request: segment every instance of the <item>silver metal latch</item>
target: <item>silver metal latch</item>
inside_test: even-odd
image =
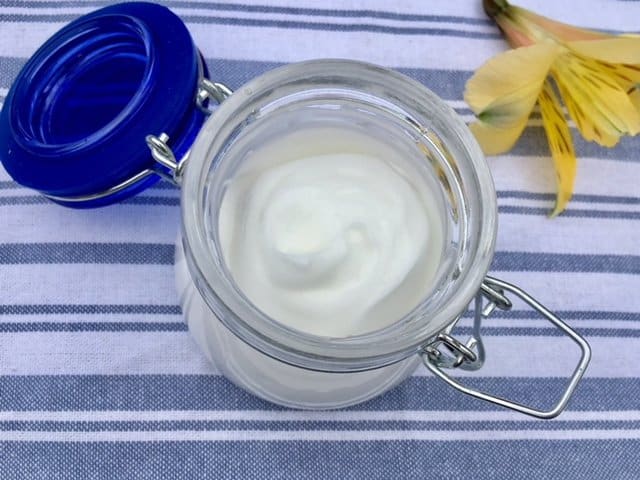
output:
[[[516,286],[492,277],[486,277],[475,299],[474,323],[471,338],[464,343],[452,336],[450,332],[442,333],[424,349],[422,354],[423,362],[429,370],[448,384],[465,394],[538,418],[553,418],[563,411],[576,387],[582,377],[591,358],[591,350],[586,340],[531,296]],[[581,357],[562,396],[551,410],[540,410],[498,397],[464,386],[446,373],[442,370],[460,368],[467,370],[478,370],[484,362],[485,351],[480,334],[481,320],[491,315],[496,309],[511,310],[512,304],[505,292],[512,294],[521,299],[557,327],[578,344],[581,350]]]
[[[174,153],[168,143],[170,139],[168,135],[164,132],[157,136],[148,134],[145,140],[153,158],[157,162],[163,167],[169,170],[170,174],[168,176],[161,168],[153,171],[177,185],[180,185],[182,175],[188,159],[189,152],[186,152],[180,160],[177,160]],[[223,84],[211,81],[203,77],[199,83],[198,90],[196,96],[196,103],[199,109],[209,116],[213,112],[209,107],[211,100],[217,104],[221,103],[232,94],[232,90]]]
[[[147,168],[137,173],[131,177],[112,187],[96,193],[76,196],[58,196],[45,194],[49,199],[67,202],[83,202],[101,199],[112,195],[131,187],[147,177],[158,175],[179,186],[188,157],[189,152],[186,152],[179,161],[169,145],[170,137],[163,132],[158,135],[147,135],[145,140],[153,158],[162,168]],[[213,82],[205,78],[201,78],[198,85],[195,100],[198,108],[208,115],[213,112],[209,107],[210,101],[219,104],[232,94],[232,90],[220,83]]]

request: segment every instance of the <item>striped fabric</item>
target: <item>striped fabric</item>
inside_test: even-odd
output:
[[[165,183],[121,204],[98,210],[74,211],[54,205],[11,181],[4,171],[0,172],[0,479],[81,478],[266,478],[385,478],[491,478],[640,479],[640,139],[626,139],[612,151],[576,140],[580,157],[576,196],[566,213],[552,222],[544,216],[552,206],[554,178],[539,115],[534,115],[521,141],[510,154],[489,159],[498,191],[500,226],[493,274],[524,287],[588,338],[593,348],[593,363],[565,413],[554,421],[538,421],[468,398],[449,389],[423,369],[395,390],[366,404],[338,412],[304,412],[283,409],[261,401],[231,385],[205,362],[182,322],[173,283],[173,245],[179,224],[179,192]],[[274,0],[227,0],[226,4],[205,0],[163,2],[184,19],[208,62],[213,78],[234,87],[282,63],[320,57],[354,58],[393,67],[427,85],[470,121],[471,115],[461,98],[465,81],[483,61],[506,47],[494,26],[484,17],[480,0],[347,0]],[[487,321],[484,329],[489,359],[482,371],[462,374],[467,384],[541,406],[549,406],[560,394],[579,354],[576,346],[521,305]],[[0,0],[0,103],[25,59],[49,36],[69,20],[111,2],[99,0],[30,1]],[[521,0],[521,4],[562,20],[613,31],[638,31],[640,1],[592,0],[557,2]],[[470,330],[467,318],[459,335]]]

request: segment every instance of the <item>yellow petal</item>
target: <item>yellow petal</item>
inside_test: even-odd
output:
[[[543,124],[552,156],[556,173],[556,204],[550,216],[554,217],[564,210],[572,195],[577,165],[571,134],[559,101],[550,83],[546,81],[540,95],[539,102]]]
[[[588,60],[566,53],[554,66],[554,75],[571,116],[585,138],[609,147],[616,144],[620,136],[627,134],[634,135],[640,132],[640,113],[632,104],[627,93],[618,83],[611,73],[593,60]]]
[[[603,39],[610,37],[610,35],[595,31],[576,27],[537,14],[529,10],[520,7],[512,6],[509,14],[515,21],[527,26],[529,30],[537,30],[538,36],[545,34],[563,42],[571,41]]]
[[[574,88],[570,91],[568,86],[558,77],[554,75],[557,84],[570,116],[585,139],[589,141],[594,141],[600,145],[607,147],[615,146],[618,143],[620,135],[605,118],[604,119],[581,91]]]
[[[639,111],[640,111],[640,89],[638,88],[634,88],[629,94],[630,101],[631,101],[635,108]]]
[[[499,117],[503,124],[508,124],[521,116],[529,114],[535,103],[543,83],[555,58],[558,54],[558,46],[550,41],[537,44],[505,52],[487,61],[467,82],[464,96],[465,100],[477,115],[494,116]]]
[[[605,39],[612,35],[576,27],[539,15],[529,10],[516,6],[510,5],[507,1],[491,0],[484,0],[485,11],[499,26],[511,46],[515,48],[520,46],[529,45],[548,39],[561,43],[571,41]]]
[[[630,64],[635,65],[640,64],[640,38],[624,36],[620,36],[597,40],[586,40],[565,43],[569,49],[582,56],[599,60],[606,62],[613,63]]]
[[[595,62],[606,71],[609,76],[614,79],[623,90],[627,91],[635,86],[636,84],[640,84],[640,66],[637,66],[625,64],[614,64],[597,60],[590,60],[590,62]]]
[[[522,119],[510,126],[502,127],[493,125],[487,122],[479,121],[470,124],[469,127],[486,155],[495,155],[503,153],[511,149],[522,133],[527,123],[528,117],[524,116]]]

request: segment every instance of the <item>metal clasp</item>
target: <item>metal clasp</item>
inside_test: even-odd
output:
[[[189,151],[178,161],[168,144],[169,140],[169,136],[163,132],[159,136],[151,135],[147,135],[145,140],[153,158],[157,162],[163,167],[169,170],[170,176],[165,173],[162,169],[155,170],[155,172],[177,185],[180,185],[183,171],[188,159]],[[199,109],[207,115],[211,115],[212,111],[208,106],[212,100],[217,104],[221,103],[232,94],[232,90],[223,84],[211,81],[205,78],[201,78],[196,96],[196,103]]]
[[[208,101],[212,100],[219,104],[220,104],[230,96],[234,92],[225,85],[217,82],[213,82],[203,77],[200,82],[196,99],[196,103],[201,110],[208,115],[213,112],[208,107]]]
[[[532,416],[546,419],[555,417],[563,411],[584,373],[591,357],[591,350],[587,341],[531,296],[516,286],[493,277],[486,277],[475,299],[474,325],[471,338],[464,344],[450,335],[450,332],[442,333],[424,349],[421,355],[425,365],[429,370],[448,384],[465,394]],[[580,346],[581,358],[573,373],[563,394],[555,406],[549,410],[540,410],[466,387],[444,372],[444,368],[460,368],[468,370],[476,370],[482,366],[485,358],[484,348],[480,335],[481,320],[490,316],[496,308],[508,311],[513,305],[504,292],[512,294],[521,299],[553,324]],[[440,350],[443,345],[447,352]],[[489,302],[483,306],[485,298]]]
[[[65,202],[83,202],[97,200],[110,196],[131,187],[149,176],[158,175],[179,186],[184,168],[188,159],[189,151],[185,153],[181,159],[177,160],[174,153],[169,145],[170,137],[163,132],[158,135],[147,135],[145,140],[153,158],[162,168],[147,168],[114,186],[96,193],[76,196],[57,196],[45,194],[49,199]],[[218,104],[222,102],[232,94],[232,90],[220,83],[213,82],[203,77],[199,82],[195,100],[198,108],[208,115],[213,112],[208,106],[209,102],[213,101]]]

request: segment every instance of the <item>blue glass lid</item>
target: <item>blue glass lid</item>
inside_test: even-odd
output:
[[[200,77],[207,75],[199,54],[183,22],[167,8],[151,3],[136,2],[119,4],[95,11],[72,22],[49,39],[27,62],[18,75],[6,98],[0,117],[0,160],[9,174],[20,184],[36,190],[64,205],[82,208],[110,204],[132,195],[156,182],[160,176],[148,173],[162,168],[154,161],[145,140],[146,135],[164,136],[178,158],[188,150],[205,118],[196,101]],[[94,194],[110,190],[133,178],[127,187],[100,198],[89,198]]]

